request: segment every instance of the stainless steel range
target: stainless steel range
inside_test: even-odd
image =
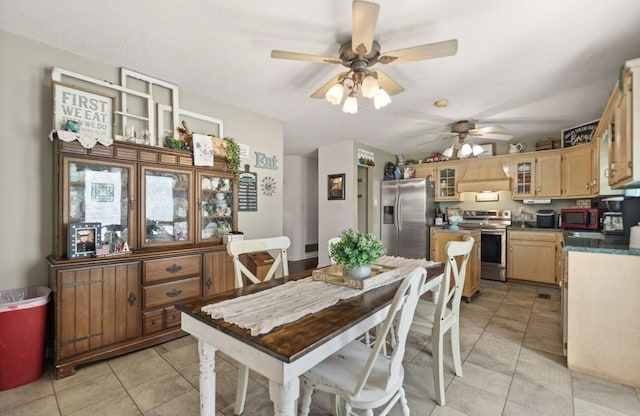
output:
[[[481,232],[481,278],[491,280],[506,281],[506,253],[507,241],[506,243],[507,232],[506,228],[511,225],[512,218],[510,210],[464,210],[460,213],[465,221],[458,225],[463,229],[475,229],[480,228]]]

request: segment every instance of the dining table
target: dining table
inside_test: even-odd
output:
[[[270,398],[273,403],[274,415],[296,415],[295,407],[300,388],[299,376],[329,356],[375,327],[385,319],[392,300],[400,284],[400,280],[366,291],[356,296],[341,300],[325,309],[305,315],[294,321],[277,326],[266,333],[252,335],[251,331],[221,318],[214,318],[201,309],[218,303],[274,289],[289,282],[307,278],[312,274],[308,271],[220,293],[203,299],[176,306],[181,312],[181,329],[198,339],[200,376],[199,381],[201,416],[214,416],[216,412],[215,398],[216,394],[215,353],[219,351],[267,378]],[[439,263],[426,267],[427,277],[420,296],[431,296],[427,292],[438,290],[443,276],[444,266]],[[286,304],[287,298],[281,301]]]

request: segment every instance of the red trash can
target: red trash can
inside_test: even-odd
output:
[[[50,288],[42,286],[0,291],[0,391],[11,389],[39,379],[43,371],[44,350],[46,326],[47,306],[51,292]]]

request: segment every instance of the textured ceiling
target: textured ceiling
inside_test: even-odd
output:
[[[392,153],[415,153],[441,151],[449,143],[440,139],[427,145],[418,145],[436,138],[438,132],[447,132],[451,123],[465,118],[480,125],[501,124],[516,140],[557,136],[562,129],[599,118],[624,60],[640,57],[640,8],[636,0],[589,1],[569,0],[512,1],[506,0],[381,0],[376,36],[384,51],[458,38],[459,46],[456,56],[390,66],[375,65],[407,89],[392,98],[391,105],[376,111],[369,99],[360,99],[360,112],[350,116],[323,100],[308,98],[316,89],[345,68],[338,65],[270,59],[271,49],[338,57],[338,47],[351,36],[351,1],[247,0],[238,1],[206,0],[111,0],[106,2],[91,0],[0,0],[0,28],[98,61],[144,73],[229,104],[284,121],[285,155],[314,156],[317,147],[346,140],[355,140]],[[431,104],[442,97],[450,101],[448,108],[438,109]],[[234,126],[224,126],[231,133]]]

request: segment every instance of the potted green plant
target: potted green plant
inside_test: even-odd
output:
[[[384,255],[385,251],[381,241],[376,238],[373,234],[364,234],[352,229],[348,229],[341,234],[341,240],[331,245],[330,254],[336,263],[342,266],[345,274],[350,277],[363,278],[371,275],[371,265],[376,262],[378,258]]]
[[[231,173],[235,175],[236,179],[239,179],[240,171],[240,150],[239,146],[236,141],[232,138],[227,136],[225,139],[226,143],[227,161],[227,165]]]

